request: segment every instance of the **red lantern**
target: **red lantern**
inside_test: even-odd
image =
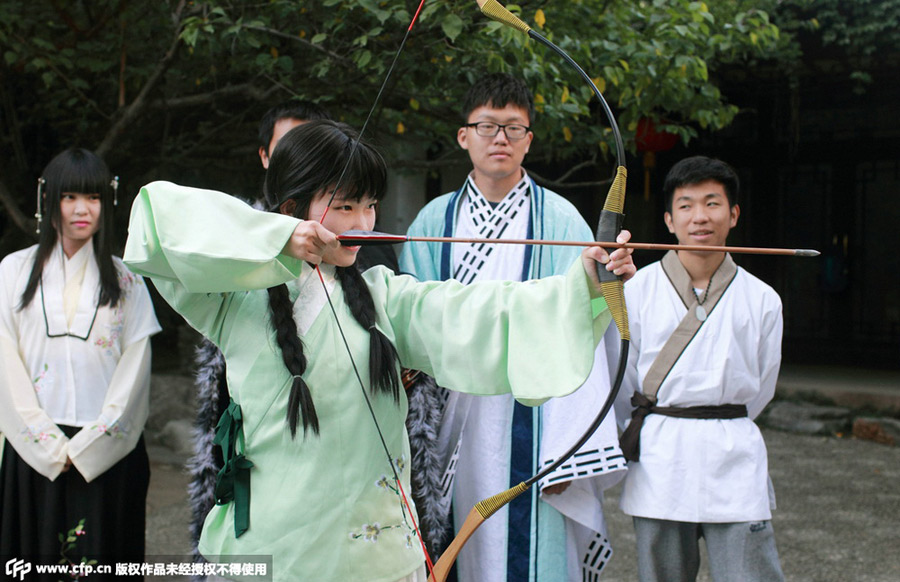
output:
[[[678,135],[663,131],[658,131],[652,119],[644,117],[639,120],[637,126],[635,140],[638,152],[643,152],[643,163],[645,171],[644,196],[645,201],[649,201],[650,185],[650,172],[655,166],[655,153],[669,150],[679,143]]]

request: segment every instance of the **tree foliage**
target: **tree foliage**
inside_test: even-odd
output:
[[[795,69],[801,66],[800,60],[827,59],[840,62],[839,69],[853,84],[854,93],[863,94],[876,80],[877,70],[897,67],[900,63],[900,0],[786,0],[775,7],[772,15],[778,24],[792,39],[796,39],[790,59]]]
[[[33,180],[53,154],[74,143],[97,150],[133,190],[145,179],[160,177],[240,192],[255,189],[259,178],[253,137],[258,119],[271,104],[292,97],[315,100],[349,123],[361,127],[418,4],[412,0],[236,0],[132,2],[125,0],[83,0],[67,3],[50,0],[5,0],[0,6],[0,190],[6,221],[25,229]],[[614,109],[631,149],[638,120],[650,116],[686,142],[699,133],[728,127],[738,110],[717,87],[717,72],[723,67],[752,67],[758,61],[775,59],[789,51],[770,15],[774,0],[703,2],[684,0],[560,0],[507,4],[508,8],[564,49],[589,72]],[[608,167],[612,138],[587,85],[554,54],[521,34],[482,17],[472,0],[427,0],[366,132],[393,151],[419,152],[402,163],[434,168],[462,159],[454,144],[460,98],[474,79],[485,71],[507,71],[523,77],[535,93],[539,115],[533,124],[539,146],[531,157],[547,161],[590,161],[602,169]]]

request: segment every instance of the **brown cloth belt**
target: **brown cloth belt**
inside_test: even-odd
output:
[[[640,453],[640,433],[645,417],[650,414],[658,414],[671,417],[701,419],[734,419],[748,416],[747,407],[742,404],[731,404],[712,406],[671,407],[660,407],[640,392],[635,392],[631,399],[631,404],[635,407],[632,413],[632,421],[620,437],[620,447],[627,461],[639,461]]]

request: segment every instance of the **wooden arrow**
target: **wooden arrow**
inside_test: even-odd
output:
[[[665,250],[738,253],[747,254],[811,257],[819,256],[821,252],[810,249],[795,249],[748,247],[693,245],[647,243],[626,243],[595,241],[564,241],[537,239],[499,239],[413,236],[391,234],[374,231],[365,231],[351,230],[337,236],[342,246],[369,246],[395,244],[407,242],[423,242],[485,244],[521,244],[582,247],[597,246],[605,248],[630,248],[640,250]]]

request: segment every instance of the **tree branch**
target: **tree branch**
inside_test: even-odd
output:
[[[568,179],[571,175],[580,170],[584,168],[589,167],[596,166],[596,162],[594,158],[580,163],[570,168],[561,176],[556,180],[559,182],[563,182]]]
[[[314,44],[311,42],[298,36],[285,33],[278,30],[260,26],[242,25],[242,28],[252,30],[295,41],[305,45],[334,59],[346,66],[353,65],[352,61],[341,55],[330,51],[319,45]]]
[[[611,184],[613,180],[612,178],[598,181],[572,182],[567,182],[552,180],[542,176],[531,170],[528,170],[528,174],[538,183],[543,186],[553,189],[597,187],[602,187]]]
[[[214,103],[219,97],[244,97],[256,101],[265,101],[280,88],[273,86],[263,90],[251,83],[226,86],[210,92],[169,99],[156,99],[148,103],[148,108],[159,109],[166,109],[190,107]]]
[[[455,150],[447,153],[436,159],[429,160],[413,159],[399,159],[391,160],[391,168],[415,170],[425,171],[452,167],[471,166],[471,163],[468,157],[461,155],[461,150]]]
[[[186,0],[180,0],[173,17],[175,25],[173,37],[168,50],[157,66],[156,69],[144,85],[138,95],[119,117],[107,132],[99,146],[95,150],[99,156],[103,157],[111,151],[119,137],[125,133],[126,128],[140,116],[148,105],[148,96],[158,85],[174,59],[179,44],[182,30],[183,14]]]

